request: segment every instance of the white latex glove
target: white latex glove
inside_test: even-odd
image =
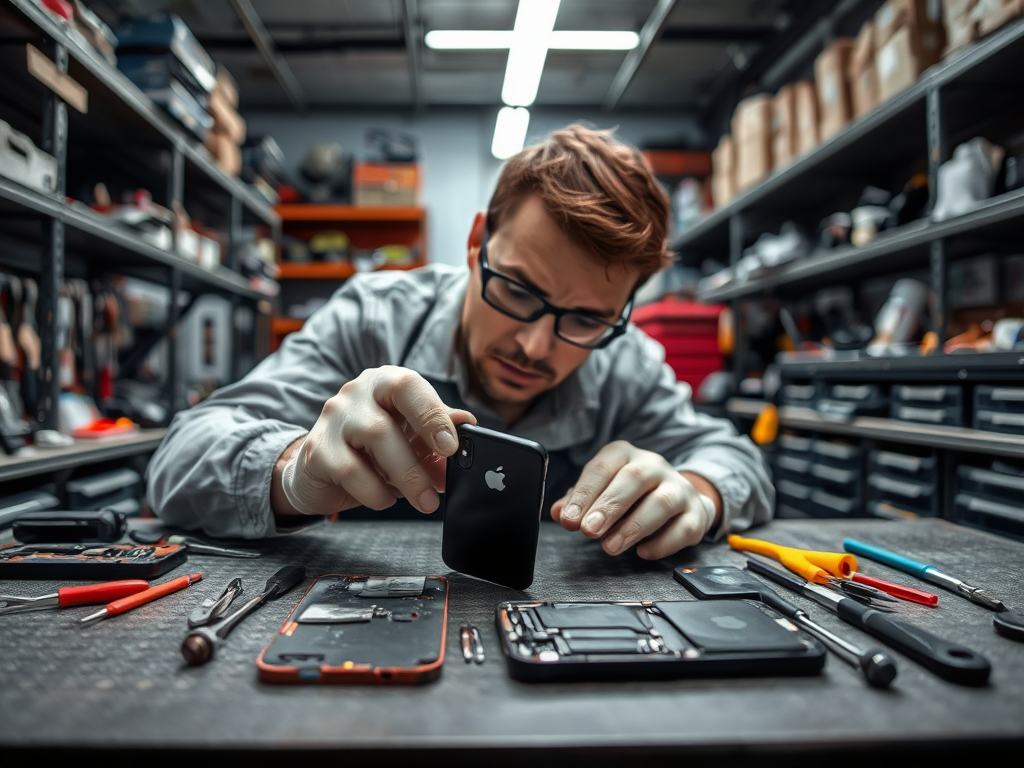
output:
[[[326,403],[314,427],[288,459],[281,474],[281,489],[294,511],[305,515],[327,515],[362,505],[378,510],[392,506],[396,498],[405,497],[419,511],[430,514],[439,507],[439,493],[444,489],[445,459],[459,449],[454,425],[477,422],[471,413],[446,407],[430,384],[412,370],[391,366],[367,370],[348,383]]]

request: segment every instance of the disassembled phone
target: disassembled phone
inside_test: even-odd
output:
[[[459,451],[447,461],[445,501],[442,540],[442,558],[444,563],[456,571],[514,589],[524,590],[532,584],[538,543],[547,468],[547,453],[539,443],[471,425],[459,425],[458,429]]]
[[[438,576],[373,576],[325,575],[315,581],[292,611],[274,639],[257,659],[260,680],[274,683],[308,683],[413,684],[431,681],[439,678],[444,658],[447,621],[448,580]]]
[[[528,681],[651,679],[768,675],[810,675],[819,673],[825,664],[825,647],[780,615],[756,601],[722,601],[591,602],[587,603],[505,602],[498,606],[496,621],[513,678]]]
[[[161,575],[186,562],[187,558],[186,547],[176,544],[141,545],[136,544],[67,544],[11,544],[0,547],[0,579],[109,580],[137,578],[148,579]]]

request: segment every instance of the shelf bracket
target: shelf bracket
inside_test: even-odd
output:
[[[296,111],[303,113],[309,111],[305,95],[301,86],[286,62],[277,51],[273,41],[249,0],[231,0],[231,3],[247,32],[269,68],[281,86]]]
[[[640,35],[640,42],[638,47],[629,52],[615,76],[603,103],[603,108],[607,111],[611,111],[616,108],[653,44],[659,37],[677,0],[658,0],[657,4],[641,30]]]

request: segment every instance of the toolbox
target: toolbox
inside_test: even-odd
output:
[[[200,84],[178,58],[169,53],[135,53],[118,56],[118,69],[142,90],[147,92],[169,88],[170,81],[177,81],[186,87],[190,93],[204,109],[208,108],[210,95]]]
[[[58,171],[56,158],[37,148],[29,137],[15,130],[6,121],[0,120],[0,175],[43,193],[51,194],[55,191]]]
[[[142,494],[142,478],[139,473],[129,468],[124,468],[91,476],[68,481],[66,485],[68,509],[74,511],[100,510],[120,502],[135,502],[134,511],[138,511],[138,500]]]
[[[174,14],[154,14],[146,19],[126,22],[118,26],[115,32],[118,42],[117,52],[119,65],[123,55],[131,52],[152,53],[168,52],[174,55],[202,90],[212,92],[216,84],[216,65],[180,17]]]
[[[695,392],[709,374],[722,369],[723,359],[719,350],[718,337],[719,316],[723,308],[721,305],[706,305],[685,301],[666,300],[646,305],[634,310],[631,321],[665,348],[665,360],[674,371],[678,380],[688,383]]]
[[[172,79],[165,88],[144,91],[148,96],[201,141],[205,141],[207,132],[213,127],[213,119],[183,84]]]
[[[898,420],[949,426],[964,426],[964,416],[963,386],[954,385],[917,386],[899,385],[892,388],[891,418]]]

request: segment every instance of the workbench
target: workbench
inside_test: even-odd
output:
[[[301,749],[328,759],[392,765],[396,750],[414,750],[417,763],[524,765],[525,750],[556,748],[560,763],[577,753],[590,763],[619,763],[640,753],[713,757],[715,765],[775,765],[793,754],[831,760],[830,766],[863,761],[869,752],[935,758],[978,757],[1024,743],[1024,645],[995,634],[990,611],[942,591],[936,609],[901,602],[896,615],[985,654],[994,668],[989,686],[975,690],[947,683],[894,651],[900,671],[891,691],[870,689],[859,673],[830,654],[821,676],[623,683],[525,684],[509,678],[494,625],[495,605],[506,599],[605,600],[692,599],[672,578],[671,567],[686,564],[743,564],[744,558],[721,543],[701,546],[661,562],[646,562],[632,554],[610,558],[593,542],[550,523],[543,524],[534,586],[525,594],[452,573],[440,560],[441,526],[433,522],[381,522],[327,523],[298,534],[255,543],[265,557],[246,560],[194,556],[170,576],[201,570],[201,583],[126,614],[83,628],[77,621],[95,608],[80,608],[0,617],[0,742],[9,766],[20,748],[82,757],[92,750],[124,750],[118,760],[193,760],[228,750],[246,752],[246,765],[281,761],[281,750]],[[314,577],[325,573],[446,575],[451,581],[447,655],[441,679],[427,685],[378,687],[263,684],[257,678],[254,661]],[[846,535],[887,546],[987,588],[1014,608],[1024,607],[1023,544],[941,521],[776,521],[752,533],[779,543],[817,549],[838,549]],[[186,667],[179,652],[188,613],[205,598],[217,597],[231,577],[241,576],[247,595],[257,594],[270,574],[290,560],[308,565],[307,581],[280,600],[265,606],[236,629],[210,664]],[[786,594],[822,624],[865,648],[877,643],[804,598]],[[466,664],[458,640],[459,626],[476,623],[483,633],[486,663]],[[45,595],[57,583],[3,581],[0,592]],[[865,561],[864,572],[923,587],[911,577]],[[517,751],[488,754],[489,749],[512,747]]]

